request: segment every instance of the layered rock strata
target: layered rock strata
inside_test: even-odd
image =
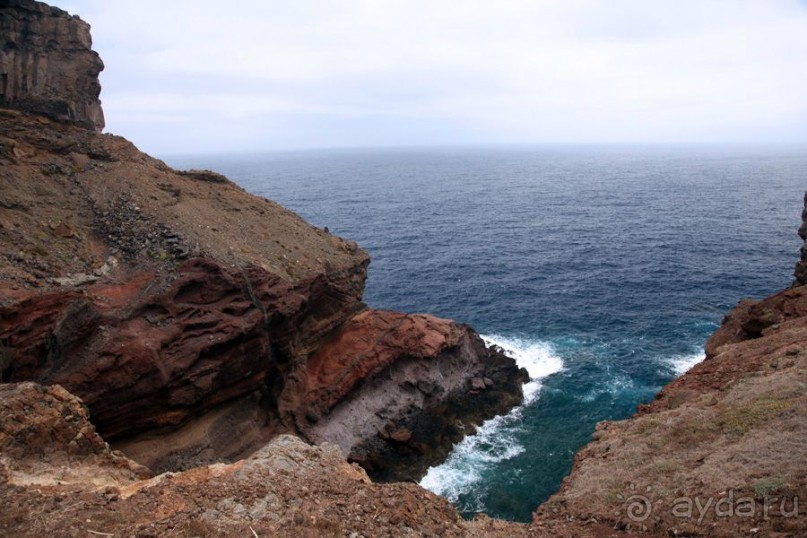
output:
[[[99,97],[101,88],[98,77],[104,66],[99,56],[91,48],[90,26],[82,20],[59,9],[31,0],[5,0],[0,3],[0,105],[42,114],[56,120],[70,122],[100,131],[104,126],[104,118]]]
[[[397,313],[365,310],[354,316],[329,338],[307,362],[304,383],[293,395],[291,406],[299,429],[313,442],[331,441],[339,445],[352,461],[359,462],[375,480],[419,480],[430,466],[444,460],[451,446],[491,414],[501,414],[521,402],[520,384],[528,380],[526,372],[520,369],[507,357],[493,348],[487,349],[479,336],[467,327],[427,315],[403,315]]]
[[[60,387],[45,387],[27,383],[0,385],[0,504],[0,533],[4,536],[29,537],[53,534],[61,536],[189,537],[216,536],[484,536],[497,531],[502,535],[525,535],[526,526],[485,521],[465,523],[446,501],[412,484],[374,485],[361,468],[347,463],[338,447],[327,443],[315,448],[292,436],[279,436],[251,456],[230,465],[218,464],[152,477],[142,474],[142,469],[119,454],[110,451],[96,434],[80,401]]]
[[[407,375],[410,383],[437,383],[439,371],[452,370],[449,386],[433,388],[433,395],[388,412],[383,420],[407,426],[422,408],[434,408],[472,392],[482,411],[469,404],[452,416],[470,423],[492,415],[519,401],[521,375],[511,359],[498,359],[504,378],[487,372],[493,357],[470,329],[447,321],[369,310],[361,301],[369,256],[355,245],[313,227],[276,204],[248,194],[230,182],[200,179],[200,173],[181,174],[142,154],[124,140],[61,124],[44,124],[26,113],[0,112],[0,132],[6,141],[0,174],[4,194],[0,228],[0,253],[6,262],[0,267],[0,374],[5,382],[30,380],[63,386],[84,399],[99,430],[109,441],[134,451],[158,471],[244,456],[278,432],[295,432],[328,441],[322,429],[337,403],[361,393],[369,384],[418,357],[423,361]],[[348,362],[333,343],[339,341],[348,351],[363,334],[350,332],[359,319],[391,337],[371,340],[362,363]],[[447,419],[434,437],[443,455],[456,435],[441,432],[458,428]],[[471,379],[495,376],[497,385],[486,391],[472,390]],[[344,451],[377,438],[378,431],[362,431]],[[177,428],[187,428],[183,434],[165,436]],[[403,380],[390,380],[397,392]],[[406,330],[386,331],[389,324]]]
[[[369,257],[357,245],[314,227],[273,202],[247,193],[218,173],[202,170],[179,172],[142,153],[123,138],[97,133],[85,103],[97,103],[97,75],[101,63],[90,49],[89,27],[77,18],[40,3],[21,0],[0,4],[0,16],[8,43],[3,56],[11,83],[0,113],[0,371],[3,382],[33,381],[62,386],[83,399],[100,434],[156,471],[183,469],[216,461],[232,461],[260,448],[271,436],[287,431],[325,442],[349,432],[351,441],[340,438],[341,449],[377,470],[404,459],[420,472],[461,435],[457,420],[472,425],[520,401],[522,375],[512,360],[487,351],[472,329],[443,320],[370,310],[361,302]],[[448,381],[424,397],[372,412],[375,419],[352,423],[353,431],[327,427],[338,405],[344,411],[356,397],[389,385],[393,394],[405,390],[394,372],[405,371],[410,384],[436,383],[444,372]],[[387,424],[414,431],[412,444],[377,445],[378,432]],[[363,336],[350,329],[359,319],[378,332],[358,357],[345,360]],[[475,390],[472,381],[487,376],[494,385]],[[54,113],[53,103],[65,104],[66,114]],[[429,427],[415,425],[419,417],[430,417]],[[436,418],[443,406],[453,409],[442,419]]]

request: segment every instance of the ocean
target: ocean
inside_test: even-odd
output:
[[[316,225],[358,242],[372,257],[365,298],[370,306],[409,312],[426,312],[472,324],[488,341],[505,347],[530,373],[523,406],[483,424],[477,433],[456,446],[446,462],[429,470],[421,485],[446,497],[467,516],[477,512],[517,521],[529,521],[533,510],[557,490],[577,450],[590,439],[597,421],[627,418],[665,384],[703,358],[703,345],[727,311],[743,297],[762,297],[789,286],[801,243],[796,234],[807,184],[807,148],[768,147],[542,146],[501,148],[420,148],[310,151],[233,155],[176,156],[164,159],[176,168],[208,168],[225,174],[247,190],[279,202]]]

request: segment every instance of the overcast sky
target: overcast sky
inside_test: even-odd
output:
[[[803,0],[363,0],[235,0],[228,3],[200,0],[77,0],[53,2],[93,24],[94,47],[105,61],[101,95],[109,132],[126,136],[144,150],[160,155],[321,147],[453,144],[781,142],[807,143],[807,2]]]

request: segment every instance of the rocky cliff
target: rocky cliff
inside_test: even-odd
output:
[[[273,202],[250,195],[214,171],[176,171],[140,152],[123,138],[95,133],[99,125],[78,103],[97,103],[97,85],[83,86],[89,40],[84,23],[44,4],[20,0],[0,2],[0,20],[15,45],[3,47],[2,66],[21,65],[14,76],[29,90],[63,69],[71,72],[46,100],[4,97],[0,117],[0,532],[4,536],[543,536],[561,537],[650,536],[805,536],[807,517],[797,503],[807,495],[807,292],[804,248],[793,287],[763,300],[738,304],[707,344],[707,359],[665,388],[630,420],[601,423],[558,493],[538,509],[530,526],[481,517],[466,522],[443,499],[407,483],[377,484],[368,478],[412,479],[441,457],[470,425],[519,402],[525,373],[495,349],[487,349],[471,328],[434,317],[372,310],[361,302],[369,256],[356,245],[315,228]],[[30,58],[48,57],[14,64],[25,41]],[[807,236],[807,197],[800,235]]]
[[[805,195],[805,208],[802,215],[802,224],[799,230],[799,236],[805,241],[801,249],[801,260],[797,263],[795,271],[796,283],[798,285],[803,285],[807,284],[807,192]]]
[[[663,389],[651,404],[641,406],[637,415],[625,421],[599,423],[592,442],[577,453],[572,473],[563,483],[561,491],[539,508],[534,519],[541,522],[558,521],[581,524],[595,520],[625,531],[655,536],[745,536],[798,537],[807,534],[807,512],[803,503],[807,495],[807,303],[807,286],[799,280],[793,287],[759,301],[746,299],[730,312],[706,344],[706,359]],[[807,223],[807,195],[800,234],[803,238]]]
[[[104,117],[99,99],[100,87],[98,76],[104,66],[97,53],[91,50],[90,26],[80,19],[61,10],[32,0],[2,0],[0,6],[0,106],[39,113],[59,121],[74,123],[100,131],[104,126]]]
[[[609,536],[610,528],[595,524],[581,526],[550,522],[529,526],[479,517],[471,521],[463,520],[447,501],[411,483],[374,484],[360,466],[347,463],[339,447],[328,442],[314,447],[293,436],[279,435],[249,457],[230,464],[220,463],[151,477],[146,469],[105,445],[95,431],[80,401],[58,386],[44,387],[31,383],[0,385],[0,526],[0,535],[18,537],[55,536],[174,537],[230,537],[234,536],[285,537],[354,536],[502,537],[551,536],[558,538]]]
[[[183,469],[206,463],[234,460],[260,448],[273,436],[287,431],[316,441],[338,441],[342,450],[386,478],[413,478],[458,438],[459,422],[475,423],[520,402],[523,374],[512,360],[487,349],[473,330],[446,320],[370,310],[361,302],[369,256],[356,245],[314,227],[273,202],[249,194],[219,174],[208,171],[177,171],[142,153],[121,137],[97,134],[92,109],[99,112],[97,75],[102,63],[90,49],[89,25],[41,2],[19,1],[0,4],[0,19],[8,44],[2,54],[8,82],[0,121],[0,373],[3,382],[35,381],[45,385],[60,385],[83,400],[100,435],[157,471]],[[378,440],[386,429],[410,431],[412,442],[402,442],[399,435]],[[380,385],[397,403],[382,403],[374,395]],[[357,401],[377,400],[372,419]],[[431,388],[419,397],[405,396],[416,386]],[[447,406],[454,411],[445,418],[435,418]]]

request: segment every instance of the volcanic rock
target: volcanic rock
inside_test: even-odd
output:
[[[101,481],[124,483],[150,477],[149,471],[144,467],[109,449],[90,422],[87,410],[80,400],[58,385],[45,387],[32,383],[0,384],[0,482],[25,485],[83,484]]]
[[[87,126],[100,128],[97,79],[101,64],[90,48],[89,27],[79,19],[38,2],[19,0],[0,4],[0,20],[8,43],[1,55],[6,91],[0,113],[0,377],[5,382],[35,381],[45,385],[59,384],[83,399],[100,434],[156,471],[183,469],[217,461],[233,461],[258,449],[275,434],[291,431],[324,442],[346,434],[353,441],[340,444],[346,454],[362,443],[377,440],[377,429],[354,424],[355,431],[325,433],[328,423],[342,420],[335,408],[349,409],[354,397],[383,383],[383,374],[407,370],[407,387],[425,387],[419,398],[388,410],[385,419],[411,429],[414,438],[428,446],[423,427],[408,426],[422,411],[433,417],[442,404],[466,399],[456,389],[470,377],[487,375],[489,355],[472,330],[448,322],[370,310],[361,302],[369,257],[357,245],[312,226],[279,205],[248,193],[218,173],[203,170],[177,171],[144,154],[120,137],[99,134]],[[473,424],[521,401],[520,374],[511,358],[497,362],[508,382],[502,381],[500,390],[455,408],[429,427],[444,448],[457,436],[441,434],[463,421]],[[367,364],[346,361],[332,343],[343,340],[357,319],[376,329],[380,340],[362,348]],[[444,387],[437,371],[454,371]],[[398,321],[406,322],[396,331],[383,328]],[[392,392],[402,391],[399,380],[391,380]],[[49,114],[60,122],[44,120],[39,114]],[[310,419],[318,420],[316,433],[310,426]],[[421,358],[417,369],[408,364]]]
[[[99,97],[101,89],[98,77],[104,66],[98,54],[91,49],[90,27],[86,22],[59,9],[33,0],[8,0],[0,3],[0,106],[43,115],[58,121],[68,122],[99,131],[104,128],[104,118]]]
[[[0,535],[17,537],[56,536],[261,536],[527,536],[528,526],[487,520],[466,523],[445,500],[412,484],[374,485],[361,468],[347,463],[338,447],[327,443],[313,447],[294,436],[280,435],[249,457],[230,465],[217,464],[149,478],[136,464],[111,451],[95,433],[79,400],[60,387],[44,387],[30,383],[0,385],[0,521]]]
[[[486,347],[480,337],[469,327],[429,315],[407,315],[388,311],[364,310],[354,316],[329,338],[308,361],[306,375],[298,390],[289,392],[291,400],[285,403],[294,410],[298,429],[314,442],[329,441],[338,444],[345,454],[362,465],[374,479],[387,481],[420,479],[429,467],[445,458],[452,445],[483,420],[504,412],[522,401],[521,384],[528,379],[526,371],[519,369],[511,359]],[[470,379],[496,378],[496,386],[481,393],[469,390]],[[389,430],[387,440],[374,434],[385,429]],[[412,450],[403,451],[396,444],[409,444]]]
[[[801,259],[797,264],[795,269],[796,283],[802,285],[807,285],[807,193],[805,193],[804,208],[802,215],[802,223],[798,233],[804,243],[801,248]]]

